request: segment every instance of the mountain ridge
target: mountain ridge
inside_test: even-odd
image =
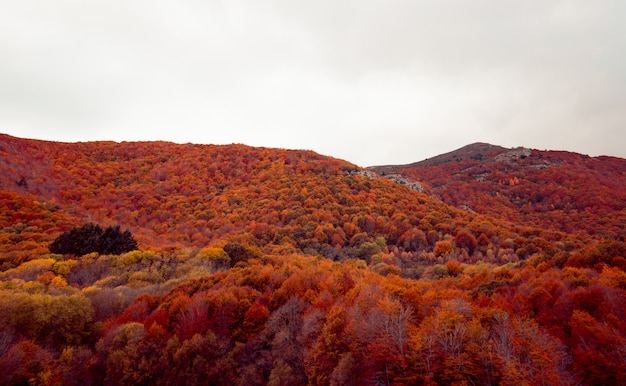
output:
[[[471,221],[465,212],[450,208],[419,193],[408,193],[401,185],[362,175],[352,175],[351,171],[360,170],[356,165],[309,151],[259,148],[236,145],[183,145],[167,143],[135,143],[115,144],[107,142],[64,144],[11,140],[0,143],[1,160],[11,160],[0,176],[0,186],[18,193],[27,193],[79,221],[96,221],[104,225],[122,225],[131,229],[143,246],[162,246],[169,245],[202,247],[227,237],[265,245],[277,243],[337,258],[340,254],[357,252],[349,248],[369,240],[373,242],[377,235],[385,235],[389,245],[403,244],[408,231],[418,225],[422,217],[430,217],[430,224],[423,223],[421,227],[426,232],[439,224],[456,222],[464,225]],[[408,212],[408,208],[421,208],[408,216],[394,217],[395,213]],[[355,235],[363,232],[360,240],[350,241]]]
[[[623,228],[626,204],[626,160],[618,157],[604,156],[592,157],[582,154],[564,151],[545,151],[523,148],[506,149],[498,148],[487,157],[478,151],[479,146],[470,145],[440,157],[434,162],[423,161],[410,164],[367,168],[380,174],[395,173],[413,181],[421,183],[430,194],[453,206],[467,208],[502,219],[567,232],[584,231],[591,234],[605,227],[601,223],[612,222],[615,229]],[[624,238],[626,234],[617,230],[611,237]],[[456,156],[462,153],[465,157]],[[565,217],[571,220],[564,222]]]
[[[591,234],[607,227],[600,224],[600,217],[611,212],[616,213],[613,228],[626,227],[624,210],[626,195],[621,187],[626,186],[626,161],[617,157],[593,157],[566,151],[543,151],[520,148],[509,149],[485,143],[475,143],[430,159],[406,165],[392,165],[362,168],[348,162],[305,150],[275,149],[234,144],[219,145],[178,144],[167,142],[121,142],[104,141],[69,143],[24,139],[3,135],[0,139],[0,187],[29,192],[55,202],[60,200],[75,208],[78,201],[95,208],[100,205],[93,200],[108,196],[111,201],[120,200],[113,191],[125,190],[123,202],[136,195],[131,185],[139,183],[137,190],[152,189],[159,195],[176,193],[180,200],[186,200],[178,184],[185,175],[214,200],[217,189],[208,187],[235,181],[245,175],[244,182],[255,176],[257,186],[265,178],[269,181],[272,176],[267,169],[279,159],[287,160],[273,173],[315,173],[333,170],[335,176],[353,170],[366,179],[379,176],[419,192],[423,192],[452,206],[488,215],[502,221],[518,223],[570,233],[581,231]],[[134,220],[110,214],[101,219],[108,224]],[[594,189],[582,191],[577,189],[588,180],[594,181]],[[127,202],[125,208],[140,208],[144,200]],[[623,238],[625,234],[612,230],[612,238]],[[147,244],[156,241],[155,234],[146,235]],[[228,160],[226,170],[222,170],[221,160]],[[262,166],[256,160],[260,157],[267,157]],[[561,222],[567,216],[573,217],[575,221]],[[91,218],[88,210],[79,216]],[[92,187],[82,193],[81,185]],[[80,163],[80,170],[74,170],[76,161]],[[576,224],[589,224],[586,228]]]
[[[470,159],[482,159],[483,155],[487,156],[504,152],[511,149],[504,148],[500,146],[482,142],[475,142],[449,152],[419,161],[408,164],[390,165],[380,165],[367,167],[368,169],[388,173],[399,167],[412,167],[426,165],[437,165],[448,162],[457,161],[457,162]]]

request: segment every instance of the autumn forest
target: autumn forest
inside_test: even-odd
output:
[[[626,378],[626,159],[476,144],[416,164],[363,167],[309,151],[262,148],[240,145],[202,145],[159,142],[106,142],[64,143],[22,139],[0,134],[0,385],[588,385],[618,385]]]

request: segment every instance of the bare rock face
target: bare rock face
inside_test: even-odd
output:
[[[383,177],[399,184],[405,185],[410,189],[414,190],[421,193],[424,191],[423,185],[416,181],[412,181],[407,177],[400,174],[388,174],[383,176]]]
[[[523,147],[519,147],[499,154],[494,157],[494,161],[498,162],[502,162],[511,163],[516,161],[519,159],[523,159],[527,157],[531,156],[532,152],[531,150]]]
[[[366,170],[360,170],[357,169],[353,170],[349,170],[343,173],[346,175],[351,176],[358,175],[364,177],[366,177],[372,179],[378,178],[378,175],[374,172]]]
[[[368,170],[359,170],[355,169],[344,172],[345,175],[352,176],[356,175],[372,179],[380,178],[384,178],[399,184],[407,186],[410,189],[422,193],[424,192],[424,187],[420,182],[414,181],[403,175],[399,174],[382,174],[380,175],[372,171]]]

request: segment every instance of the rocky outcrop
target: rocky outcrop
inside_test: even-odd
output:
[[[355,169],[353,170],[349,170],[345,172],[345,175],[352,176],[357,175],[365,177],[372,179],[377,178],[384,178],[392,181],[399,184],[407,186],[410,189],[421,193],[425,190],[422,184],[416,181],[411,180],[405,176],[400,174],[384,174],[380,175],[372,171]]]
[[[410,180],[406,177],[400,174],[388,174],[383,176],[383,178],[385,178],[395,182],[399,184],[405,185],[410,189],[417,191],[421,193],[424,191],[423,185],[420,183],[416,181],[412,181]]]
[[[519,159],[524,159],[527,157],[531,156],[532,152],[529,148],[520,147],[498,154],[494,157],[494,161],[499,162],[503,162],[510,163],[515,162]]]

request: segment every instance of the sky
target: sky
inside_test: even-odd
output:
[[[502,146],[575,151],[583,154],[626,156],[626,0],[553,0],[388,0],[382,1],[207,0],[0,0],[0,132],[20,137],[70,142],[99,140],[132,141],[157,140],[211,144],[241,143],[253,146],[311,150],[363,166],[412,163],[476,142],[486,142]]]

